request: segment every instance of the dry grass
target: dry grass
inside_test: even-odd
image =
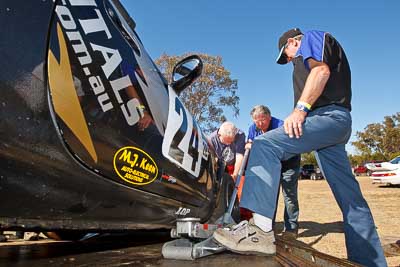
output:
[[[346,258],[346,252],[344,242],[344,234],[342,228],[342,216],[337,204],[329,187],[325,180],[314,181],[308,180],[300,180],[299,185],[300,219],[299,217],[300,227],[299,236],[298,240],[307,244],[319,251],[341,258]],[[386,252],[386,248],[397,241],[400,241],[400,228],[399,224],[400,212],[400,187],[390,187],[377,185],[372,183],[369,177],[357,177],[363,193],[372,211],[379,235]],[[393,255],[387,256],[388,266],[400,266],[400,253],[397,249]],[[277,217],[278,227],[282,227],[283,201],[281,198],[279,201]]]

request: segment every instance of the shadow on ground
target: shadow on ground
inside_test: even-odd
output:
[[[333,233],[343,233],[343,222],[339,221],[335,222],[323,223],[314,222],[310,221],[303,221],[299,223],[299,233],[298,238],[307,237],[317,237],[314,241],[308,244],[305,243],[298,240],[297,241],[309,246],[312,246],[318,243],[322,238],[328,234]],[[276,223],[275,229],[277,233],[282,232],[283,230],[283,222],[278,222],[280,223]]]

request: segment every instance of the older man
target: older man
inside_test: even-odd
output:
[[[232,177],[235,180],[238,174],[243,159],[245,147],[245,134],[240,130],[236,128],[232,122],[226,121],[215,131],[208,136],[209,143],[211,144],[218,158],[226,162],[226,170]]]
[[[338,41],[328,32],[314,30],[303,33],[297,27],[284,33],[278,40],[279,54],[277,63],[282,64],[293,62],[293,82],[295,101],[295,107],[291,114],[284,120],[284,127],[278,128],[258,137],[254,140],[246,173],[246,180],[240,205],[253,211],[254,221],[243,221],[229,229],[218,229],[214,234],[215,240],[232,251],[248,254],[259,253],[267,255],[275,254],[276,250],[272,221],[276,208],[275,200],[278,192],[281,171],[280,162],[288,159],[297,154],[315,151],[317,161],[330,187],[343,215],[343,227],[348,260],[367,266],[387,266],[386,261],[371,212],[351,169],[345,146],[351,135],[351,73],[345,52]]]
[[[284,232],[281,234],[286,238],[297,238],[298,230],[299,205],[298,202],[298,180],[300,169],[300,155],[297,155],[285,161],[282,161],[281,178],[282,191],[285,205],[284,214]],[[284,122],[283,121],[272,116],[269,108],[263,105],[255,105],[250,113],[253,123],[249,128],[248,137],[248,141],[247,148],[252,143],[255,138],[279,127],[283,126]]]

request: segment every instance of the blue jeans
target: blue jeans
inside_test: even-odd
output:
[[[281,162],[282,166],[281,173],[281,182],[283,197],[285,205],[284,214],[284,230],[294,230],[298,229],[299,206],[298,201],[298,180],[300,169],[300,154],[286,161]]]
[[[345,148],[347,142],[351,134],[351,116],[348,110],[336,105],[329,105],[310,112],[303,125],[303,135],[299,138],[289,138],[282,127],[270,131],[254,139],[248,164],[240,205],[254,212],[269,218],[273,218],[276,208],[276,198],[278,194],[281,170],[281,162],[290,158],[297,154],[315,151],[318,163],[326,179],[343,214],[345,241],[349,260],[368,266],[387,266],[386,262],[370,209],[361,192],[359,185],[352,172]]]

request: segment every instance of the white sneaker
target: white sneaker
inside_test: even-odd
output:
[[[216,230],[213,235],[214,239],[219,243],[224,246],[229,250],[242,254],[271,255],[276,255],[276,249],[274,233],[273,231],[267,232],[263,231],[255,225],[252,219],[249,221],[243,221],[238,224],[233,226],[229,228],[221,228]]]

